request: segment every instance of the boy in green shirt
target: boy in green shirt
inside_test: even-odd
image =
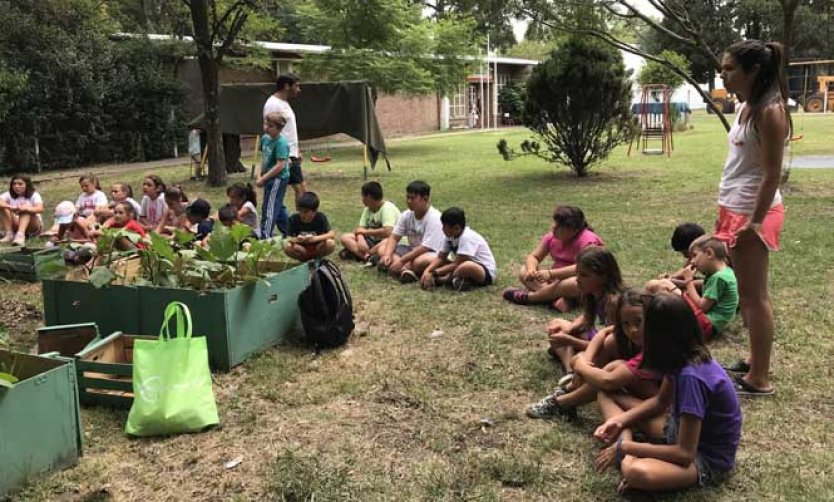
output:
[[[392,202],[383,200],[383,190],[380,184],[374,180],[364,184],[361,188],[362,203],[365,207],[361,215],[358,226],[353,233],[343,234],[340,239],[344,248],[338,255],[343,259],[353,258],[368,262],[373,256],[378,256],[379,244],[390,235],[400,216],[400,211]]]
[[[698,271],[702,272],[705,276],[702,294],[698,293],[694,279],[695,270],[687,268],[684,273],[685,286],[683,290],[683,296],[695,313],[706,339],[710,339],[715,333],[721,333],[734,317],[739,303],[738,287],[734,272],[727,264],[727,249],[725,243],[711,236],[702,236],[691,243],[690,250],[691,257],[690,264]]]

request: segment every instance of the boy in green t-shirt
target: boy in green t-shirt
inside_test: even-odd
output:
[[[711,338],[714,334],[722,332],[735,315],[739,301],[737,282],[733,269],[727,265],[727,249],[725,243],[711,236],[702,236],[691,243],[690,250],[691,258],[690,262],[693,267],[705,275],[703,287],[703,292],[699,295],[694,279],[695,270],[690,268],[685,270],[684,277],[686,284],[683,290],[683,295],[695,313],[706,339]]]
[[[379,245],[390,235],[400,216],[400,211],[392,202],[383,200],[383,190],[380,184],[374,180],[364,184],[361,188],[362,203],[365,207],[361,215],[358,226],[353,233],[346,233],[341,236],[341,241],[344,248],[338,255],[343,259],[355,258],[367,262],[378,255]]]
[[[282,235],[286,237],[288,225],[288,215],[284,203],[284,199],[289,179],[289,157],[290,149],[286,138],[280,134],[286,123],[286,119],[278,113],[270,113],[264,119],[264,134],[260,140],[260,149],[262,153],[262,160],[261,173],[256,182],[256,186],[264,188],[262,216],[260,232],[261,238],[266,239],[272,237],[276,225]]]

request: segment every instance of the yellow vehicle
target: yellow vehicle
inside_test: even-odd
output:
[[[805,100],[804,108],[806,112],[815,113],[834,110],[834,76],[817,76],[818,88],[813,92],[808,94]],[[827,106],[825,102],[826,96],[828,101]]]
[[[734,95],[728,93],[727,89],[721,88],[723,89],[713,89],[710,93],[711,98],[716,107],[723,113],[735,113],[736,101]]]

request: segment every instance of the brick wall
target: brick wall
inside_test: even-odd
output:
[[[414,97],[402,95],[392,95],[380,94],[376,103],[376,115],[384,136],[389,137],[426,132],[439,130],[439,100],[435,94]]]

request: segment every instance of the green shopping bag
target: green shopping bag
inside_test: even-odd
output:
[[[205,337],[192,337],[191,315],[187,306],[179,302],[171,302],[166,308],[158,340],[136,340],[133,351],[133,382],[134,398],[125,429],[126,434],[136,436],[151,436],[200,431],[219,422],[208,362],[208,353]],[[176,338],[172,338],[169,331],[169,323],[174,319],[176,326]]]

